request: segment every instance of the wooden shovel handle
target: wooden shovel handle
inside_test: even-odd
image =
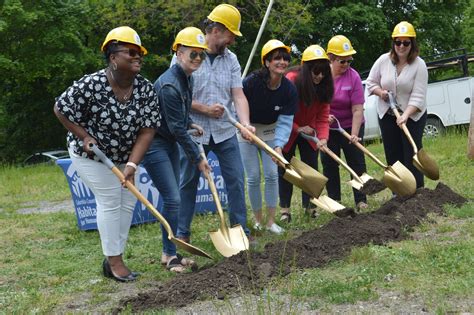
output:
[[[284,157],[280,155],[273,149],[269,146],[262,140],[255,135],[253,133],[249,132],[250,136],[255,144],[265,151],[268,154],[276,159],[283,168],[284,168],[290,164]],[[231,116],[228,111],[226,107],[224,113],[224,114],[231,123],[237,128],[242,131],[242,130],[246,130],[248,133],[248,130]]]
[[[367,155],[376,163],[380,166],[384,168],[387,168],[387,165],[386,165],[380,160],[371,152],[364,146],[361,143],[357,142],[356,142],[352,144],[356,145],[355,146]],[[341,128],[342,129],[337,129],[349,140],[351,140],[351,136],[345,130]]]
[[[318,147],[320,148],[319,149],[330,156],[338,163],[343,166],[346,170],[348,170],[355,180],[362,184],[363,185],[364,183],[352,168],[351,168],[341,159],[332,151],[327,147],[327,146],[323,145]],[[314,142],[319,145],[320,141],[315,134],[315,136],[311,136],[301,132],[300,135],[304,138]]]
[[[401,126],[401,127],[408,139],[413,148],[414,152],[414,155],[417,155],[418,151],[418,149],[405,123],[404,122]],[[397,119],[401,116],[400,115],[396,107],[396,105],[395,96],[391,93],[389,93],[389,105]]]

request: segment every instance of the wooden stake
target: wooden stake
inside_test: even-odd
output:
[[[469,138],[468,145],[468,158],[470,159],[474,159],[474,88],[471,93],[471,113],[470,122],[469,133],[468,140]]]

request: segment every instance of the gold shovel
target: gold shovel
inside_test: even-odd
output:
[[[283,178],[294,185],[300,188],[312,197],[319,197],[327,181],[326,177],[305,163],[292,156],[291,162],[289,162],[282,156],[275,151],[253,133],[249,133],[254,143],[277,161],[277,162],[285,171]],[[234,126],[240,130],[248,130],[231,116],[226,108],[224,113],[224,117],[231,122]]]
[[[349,181],[350,185],[357,190],[361,190],[368,181],[373,179],[372,177],[365,173],[360,176],[358,176],[352,168],[351,168],[341,159],[333,152],[326,146],[320,146],[319,149],[323,152],[327,154],[339,164],[345,168],[352,175],[353,179]],[[315,134],[315,136],[311,136],[304,133],[300,133],[301,136],[318,144],[320,143],[320,141]]]
[[[220,226],[218,230],[209,232],[212,241],[216,249],[225,257],[229,257],[237,254],[238,253],[249,249],[249,241],[241,225],[236,225],[231,228],[227,226],[224,214],[217,191],[213,178],[209,172],[204,172],[204,174],[209,183],[210,187],[220,220]],[[199,146],[199,151],[203,159],[207,160],[207,158],[202,143],[195,143]],[[191,129],[187,133],[193,134],[197,130]]]
[[[413,175],[403,164],[398,161],[391,166],[387,166],[365,147],[359,142],[355,142],[354,145],[372,159],[375,163],[384,168],[384,175],[382,181],[390,190],[398,195],[404,196],[408,196],[413,195],[416,191],[416,181]],[[351,137],[340,125],[338,120],[336,119],[338,126],[337,130],[342,134],[350,141]]]
[[[179,247],[188,252],[199,256],[206,257],[212,259],[212,257],[204,251],[175,237],[173,232],[169,224],[166,220],[154,207],[139,191],[131,182],[125,180],[125,185],[148,209],[160,222],[168,233],[168,239]],[[91,143],[90,147],[98,158],[118,177],[121,182],[124,182],[125,178],[121,171],[115,166],[111,160],[107,158],[103,152],[95,145]]]
[[[400,126],[401,127],[408,139],[413,148],[414,153],[413,160],[413,165],[421,172],[429,178],[433,180],[439,180],[439,168],[437,164],[422,148],[418,150],[418,149],[405,123]],[[390,107],[398,120],[400,114],[396,107],[397,104],[394,96],[390,91],[389,96],[389,103]]]

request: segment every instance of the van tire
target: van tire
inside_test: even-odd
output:
[[[431,137],[437,137],[444,134],[445,132],[445,128],[442,123],[441,120],[436,117],[428,117],[424,128],[424,137],[430,138]]]

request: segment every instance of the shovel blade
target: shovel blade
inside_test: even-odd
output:
[[[413,195],[416,191],[416,181],[413,175],[401,162],[398,161],[392,165],[387,167],[384,173],[383,180],[384,184],[393,192],[401,196],[408,196]]]
[[[363,186],[363,184],[358,181],[354,179],[353,179],[349,181],[349,184],[354,188],[358,190],[361,190]]]
[[[439,168],[436,162],[422,149],[420,149],[417,154],[413,157],[413,163],[416,168],[426,176],[431,179],[434,180],[438,180],[439,178]]]
[[[239,252],[244,251],[249,249],[249,242],[247,237],[241,225],[237,225],[227,229],[227,234],[221,229],[209,232],[212,241],[216,249],[225,257],[230,257],[239,253]]]
[[[302,189],[305,192],[312,197],[316,197],[316,198],[320,196],[328,180],[325,176],[307,164],[301,161],[293,156],[290,162],[290,166],[300,175],[301,181],[300,179],[297,185],[295,182],[295,185]]]
[[[314,204],[320,208],[331,213],[333,213],[340,210],[345,209],[345,207],[336,201],[325,195],[323,195],[318,198],[311,198],[310,201]]]
[[[196,247],[177,238],[173,237],[169,237],[169,238],[175,245],[184,250],[192,254],[208,258],[212,259],[212,255],[211,257],[209,254],[202,250]]]

